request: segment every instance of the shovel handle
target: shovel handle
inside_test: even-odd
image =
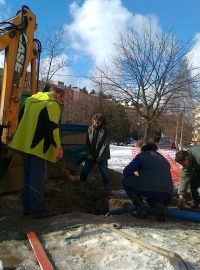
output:
[[[103,227],[104,228],[109,231],[111,231],[133,242],[148,249],[160,254],[168,258],[169,258],[170,262],[173,266],[178,264],[180,261],[185,265],[185,269],[187,270],[188,269],[187,265],[184,261],[179,255],[175,253],[159,247],[155,246],[137,238],[119,230],[120,229],[115,229],[114,227],[110,225],[104,224]]]

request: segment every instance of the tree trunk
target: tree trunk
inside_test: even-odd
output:
[[[179,120],[179,115],[177,112],[177,118],[176,125],[176,129],[175,142],[175,146],[178,147],[178,134]]]
[[[145,124],[145,131],[143,141],[143,143],[147,143],[151,137],[152,136],[151,131],[151,122],[149,121],[148,120]]]
[[[181,129],[180,140],[180,147],[179,145],[180,150],[183,150],[183,134],[184,120],[184,114],[182,117]]]

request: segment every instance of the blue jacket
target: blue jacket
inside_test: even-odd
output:
[[[162,192],[172,194],[173,189],[172,176],[171,178],[170,166],[169,162],[160,154],[156,151],[143,151],[134,158],[124,169],[123,174],[126,177],[133,176],[137,170],[139,174],[138,178],[137,187],[135,186],[134,179],[132,179],[134,189],[136,187],[138,191]]]

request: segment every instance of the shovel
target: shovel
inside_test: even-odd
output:
[[[134,237],[126,233],[119,230],[120,226],[118,226],[112,227],[114,226],[104,224],[103,227],[104,228],[109,231],[113,232],[131,241],[132,242],[137,243],[137,244],[146,248],[162,255],[168,258],[172,266],[177,270],[195,270],[195,269],[190,263],[183,260],[179,255],[175,253],[159,247],[149,244],[149,243]]]

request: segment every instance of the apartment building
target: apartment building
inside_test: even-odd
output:
[[[117,103],[106,96],[102,93],[95,92],[94,90],[90,93],[81,89],[77,87],[67,86],[63,82],[59,81],[52,81],[48,84],[52,85],[56,85],[62,88],[67,92],[62,115],[62,122],[65,123],[88,124],[90,124],[91,119],[94,114],[100,111],[104,111],[107,106],[112,106]],[[26,78],[24,86],[23,92],[31,94],[31,77],[29,72],[27,72]],[[45,88],[46,82],[42,81],[38,81],[38,90],[41,91]],[[2,80],[3,70],[4,69],[0,69],[0,81]]]

